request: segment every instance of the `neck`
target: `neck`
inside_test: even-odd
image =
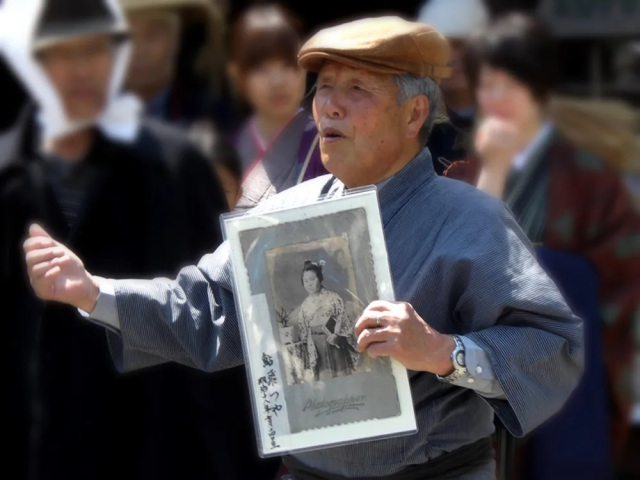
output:
[[[256,126],[263,139],[268,143],[272,142],[276,138],[295,115],[296,111],[291,114],[286,116],[272,116],[256,114]]]
[[[444,93],[445,102],[448,108],[454,111],[459,111],[475,107],[475,96],[470,90],[466,89],[462,89],[460,90],[456,90],[449,92]]]
[[[48,148],[49,151],[61,159],[68,162],[77,162],[85,158],[93,142],[95,133],[94,133],[93,129],[85,129],[52,141]]]
[[[343,182],[348,189],[363,187],[370,185],[376,185],[392,177],[398,173],[408,165],[422,150],[422,148],[417,140],[406,146],[403,151],[392,157],[394,158],[398,158],[398,161],[394,162],[387,170],[376,177],[367,178],[362,180],[354,179],[348,183]]]

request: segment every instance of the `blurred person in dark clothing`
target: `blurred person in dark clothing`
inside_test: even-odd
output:
[[[249,208],[277,193],[304,181],[327,173],[321,162],[317,129],[309,112],[301,107],[306,87],[306,72],[297,65],[297,54],[302,42],[299,21],[276,5],[258,5],[247,9],[234,24],[231,35],[229,74],[236,92],[251,110],[249,117],[234,135],[232,141],[239,155],[243,173],[243,191],[237,207],[241,209]]]
[[[431,152],[436,173],[441,174],[454,161],[466,159],[470,154],[472,147],[472,135],[477,109],[475,93],[466,76],[463,61],[466,40],[474,33],[486,25],[489,19],[489,12],[483,0],[426,0],[418,14],[418,21],[431,25],[443,34],[449,42],[451,49],[450,66],[453,74],[441,82],[440,87],[444,98],[442,118],[435,124],[427,146]]]
[[[230,110],[221,98],[224,69],[223,47],[224,19],[219,9],[212,0],[119,0],[128,18],[132,35],[133,54],[127,77],[127,88],[144,100],[147,115],[186,128],[200,121],[206,121],[228,129]]]
[[[12,73],[8,68],[0,54],[0,92],[2,92],[2,108],[0,108],[0,133],[11,127],[17,119],[19,113],[26,103],[26,96],[24,91],[20,84]]]
[[[3,349],[9,361],[3,362],[8,383],[7,434],[11,440],[4,468],[15,479],[96,479],[129,478],[233,479],[258,478],[251,425],[244,413],[246,381],[242,368],[214,378],[176,365],[128,376],[117,375],[111,361],[106,338],[78,318],[77,310],[41,302],[32,294],[20,252],[28,224],[37,219],[84,254],[86,263],[105,275],[171,275],[180,266],[215,248],[221,240],[218,217],[227,207],[211,166],[184,134],[154,121],[139,122],[142,106],[135,97],[120,93],[130,50],[125,19],[115,0],[5,0],[0,11],[0,43],[4,56],[29,93],[34,104],[24,111],[15,127],[0,137],[0,288],[4,323]],[[224,411],[230,422],[212,422],[214,411]]]
[[[623,448],[629,425],[630,399],[630,375],[634,354],[632,324],[640,322],[640,216],[624,183],[621,172],[632,167],[638,156],[637,143],[630,129],[625,129],[619,110],[600,102],[595,107],[586,103],[553,97],[557,81],[554,43],[544,24],[533,17],[520,14],[512,14],[497,20],[469,42],[471,84],[477,86],[480,122],[475,140],[477,158],[455,163],[446,172],[447,176],[467,180],[491,195],[504,199],[532,243],[586,257],[598,271],[600,308],[604,334],[604,357],[610,394],[613,454],[618,456]]]

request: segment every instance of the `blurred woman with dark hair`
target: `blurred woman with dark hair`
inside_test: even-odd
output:
[[[300,107],[306,90],[306,72],[297,66],[297,53],[302,43],[299,22],[279,6],[259,5],[247,9],[234,24],[231,35],[229,74],[236,92],[243,101],[247,103],[252,112],[248,119],[234,136],[233,142],[239,154],[243,171],[243,192],[236,208],[250,208],[273,194],[291,187],[301,182],[327,173],[320,159],[317,130],[309,112]]]
[[[605,361],[613,394],[614,450],[618,453],[623,445],[628,424],[629,398],[623,395],[625,370],[631,368],[634,350],[632,323],[640,321],[640,217],[623,182],[621,171],[633,169],[639,151],[623,109],[611,103],[601,103],[598,109],[588,102],[560,99],[554,96],[558,80],[556,49],[551,35],[538,19],[520,14],[511,14],[497,20],[470,42],[466,62],[467,73],[477,92],[480,120],[475,137],[476,158],[454,164],[444,173],[450,177],[465,180],[497,198],[503,199],[533,243],[556,250],[586,257],[596,268],[599,276],[601,316],[605,323]]]

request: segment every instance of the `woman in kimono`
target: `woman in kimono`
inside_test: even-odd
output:
[[[327,290],[323,285],[322,264],[305,260],[300,280],[308,294],[300,307],[299,322],[301,337],[307,346],[308,367],[314,375],[315,380],[327,380],[335,377],[353,374],[357,352],[353,346],[355,342],[353,331],[353,324],[347,316],[343,300],[337,293]]]
[[[598,272],[600,312],[603,324],[605,362],[611,398],[612,440],[615,454],[622,451],[629,426],[630,398],[623,380],[628,379],[634,355],[632,323],[640,321],[640,215],[624,182],[622,172],[637,169],[638,148],[631,129],[625,127],[625,116],[604,103],[597,109],[588,103],[554,98],[557,62],[552,37],[538,20],[521,14],[512,14],[496,21],[470,42],[467,63],[468,74],[477,91],[480,119],[475,139],[476,158],[455,163],[445,172],[447,176],[467,181],[493,196],[504,200],[532,242],[550,249],[579,255],[592,263]]]
[[[242,195],[237,205],[238,209],[250,208],[274,194],[304,181],[327,173],[320,160],[317,130],[309,112],[301,107],[306,87],[306,73],[297,64],[297,53],[303,41],[295,20],[277,6],[255,6],[246,10],[234,24],[231,39],[229,74],[236,92],[251,110],[251,114],[233,137],[232,141],[240,157],[243,173]]]

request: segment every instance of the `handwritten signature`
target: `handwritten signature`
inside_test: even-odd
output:
[[[302,411],[315,413],[315,417],[323,416],[327,416],[343,412],[347,410],[358,410],[365,406],[366,395],[352,395],[348,394],[343,398],[326,400],[308,399]]]

